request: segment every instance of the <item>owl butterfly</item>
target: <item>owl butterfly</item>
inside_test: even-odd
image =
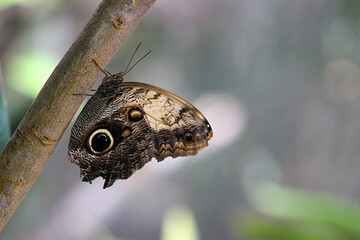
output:
[[[154,157],[160,162],[167,157],[174,157],[195,155],[207,145],[213,134],[211,126],[199,110],[183,99],[165,90],[148,84],[136,82],[123,82],[123,78],[138,62],[144,58],[147,54],[138,61],[129,69],[131,61],[139,47],[140,43],[131,58],[124,72],[112,74],[102,69],[94,62],[101,71],[106,75],[95,94],[90,98],[72,127],[69,145],[69,156],[71,161],[79,166],[81,170],[80,174],[85,182],[90,182],[100,176],[105,179],[104,188],[110,187],[117,179],[126,179],[142,167]]]

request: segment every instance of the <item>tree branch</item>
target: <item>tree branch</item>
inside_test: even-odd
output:
[[[99,65],[103,67],[107,64],[147,11],[156,0],[103,0],[90,20],[53,72],[42,89],[0,156],[0,231],[1,231],[24,197],[38,176],[51,155],[71,120],[86,96],[72,95],[76,93],[88,93],[101,72],[91,60],[95,59]]]

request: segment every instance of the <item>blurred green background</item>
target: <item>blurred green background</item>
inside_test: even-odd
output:
[[[158,0],[106,68],[113,73],[123,71],[138,42],[143,41],[139,56],[151,49],[151,54],[126,76],[125,80],[149,83],[166,89],[188,100],[203,112],[213,127],[214,135],[207,148],[194,157],[171,159],[158,163],[154,160],[125,181],[117,181],[111,189],[102,190],[103,180],[98,179],[92,185],[81,182],[78,167],[67,160],[67,148],[70,128],[65,134],[52,157],[0,236],[0,240],[41,240],[45,239],[94,240],[156,240],[282,239],[311,240],[360,239],[360,57],[360,1],[298,0],[202,0],[189,2],[181,0]],[[43,0],[0,0],[0,60],[12,133],[44,83],[98,6],[100,0],[47,1]]]

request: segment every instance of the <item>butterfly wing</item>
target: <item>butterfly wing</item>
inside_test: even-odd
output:
[[[80,166],[81,171],[79,175],[83,176],[83,181],[90,182],[99,176],[105,178],[104,188],[110,187],[117,179],[126,179],[132,175],[135,171],[143,167],[153,156],[154,139],[152,130],[144,116],[143,111],[140,106],[134,104],[134,97],[125,91],[120,90],[112,97],[101,95],[101,91],[98,91],[87,103],[75,122],[71,131],[69,146],[69,155],[71,162],[75,163]],[[107,149],[100,140],[108,135],[112,135],[108,139],[113,144]],[[138,118],[130,117],[132,115]]]
[[[160,88],[148,84],[135,82],[127,82],[122,84],[121,89],[126,91],[136,98],[136,103],[141,106],[145,114],[147,120],[154,134],[155,144],[153,150],[154,156],[159,162],[169,156],[174,158],[182,156],[196,155],[202,149],[207,146],[213,134],[211,126],[201,112],[188,102],[172,93]]]
[[[87,103],[75,122],[71,131],[69,146],[69,156],[72,162],[80,165],[82,180],[90,183],[99,176],[105,179],[104,188],[110,187],[117,179],[126,179],[146,164],[154,156],[159,162],[169,156],[173,157],[194,155],[207,146],[209,141],[213,134],[211,127],[203,115],[193,106],[181,98],[165,90],[148,84],[127,82],[121,84],[117,81],[112,82],[108,81],[102,84],[94,95]],[[97,140],[103,138],[113,143],[108,147]]]

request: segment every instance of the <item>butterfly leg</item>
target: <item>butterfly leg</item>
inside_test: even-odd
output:
[[[92,59],[95,64],[99,69],[99,70],[105,74],[106,76],[107,77],[113,75],[111,73],[104,69],[100,67],[96,61],[94,61],[96,60],[92,58]]]
[[[83,95],[88,96],[93,96],[93,94],[77,93],[75,93],[71,95],[80,96],[85,96]]]

